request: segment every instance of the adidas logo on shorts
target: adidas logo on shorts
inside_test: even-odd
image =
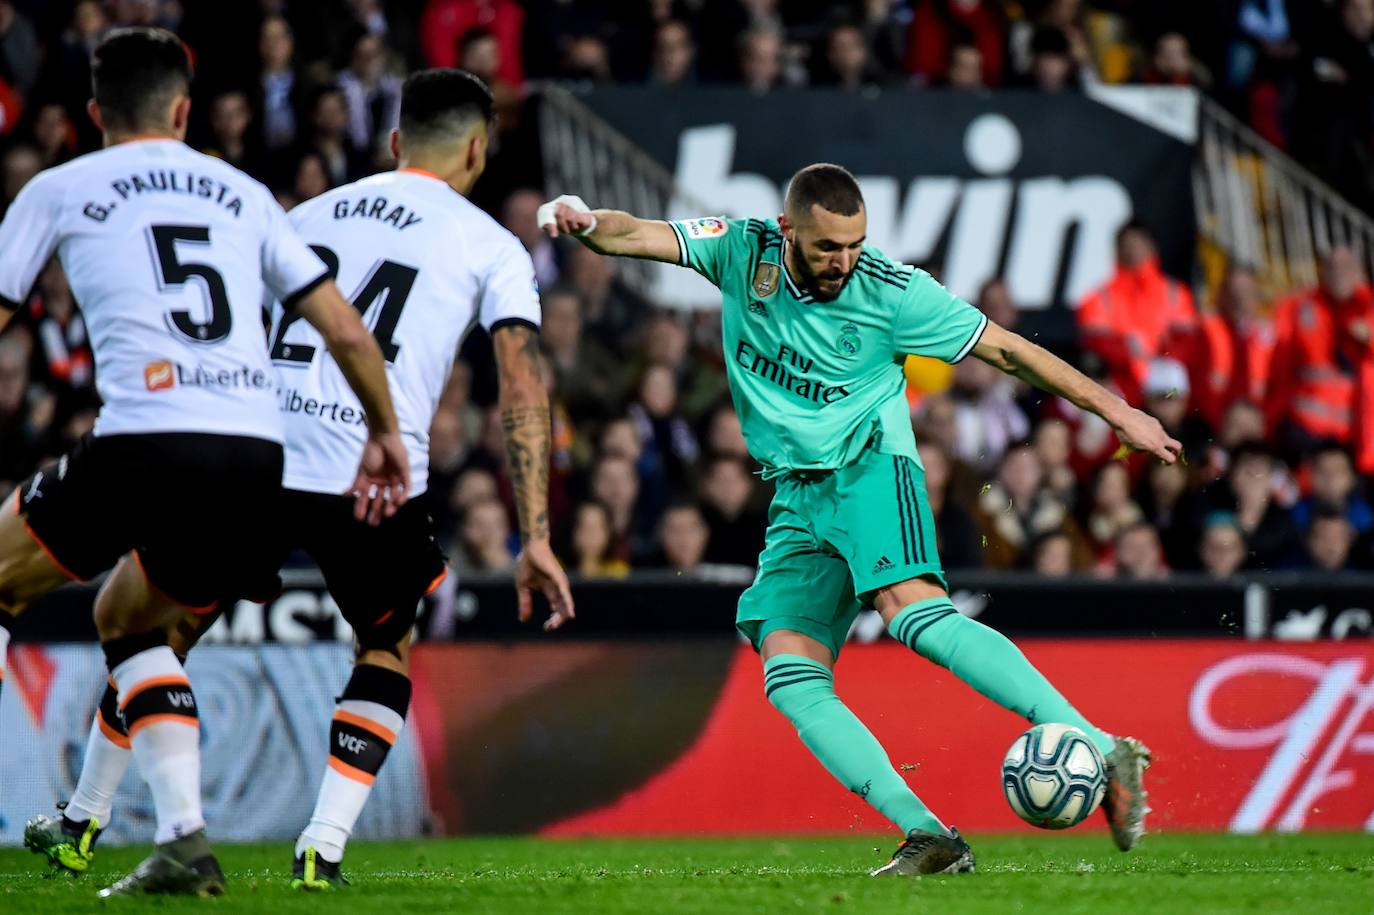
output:
[[[873,574],[877,574],[883,572],[891,570],[896,567],[890,559],[884,555],[877,562],[873,568]]]

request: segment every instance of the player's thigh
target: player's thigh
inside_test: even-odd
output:
[[[96,597],[94,615],[98,633],[102,642],[159,629],[165,630],[175,625],[186,613],[185,607],[162,592],[151,583],[131,553],[118,561],[113,570],[103,583]]]
[[[804,633],[779,626],[775,626],[763,636],[759,649],[760,658],[765,663],[775,657],[783,655],[803,657],[829,667],[833,666],[835,657],[829,644]]]
[[[436,541],[426,498],[410,499],[396,514],[374,527],[354,519],[351,499],[342,496],[286,491],[283,495],[283,506],[292,519],[290,524],[301,532],[300,543],[322,571],[327,588],[354,632],[360,654],[381,652],[401,663],[420,602],[446,575],[445,559]]]
[[[754,582],[739,599],[736,628],[762,653],[765,643],[775,646],[786,639],[769,640],[774,633],[794,633],[823,645],[831,660],[837,656],[858,611],[848,566],[843,559],[821,550],[798,516],[790,512],[780,513],[774,510]]]
[[[244,597],[263,599],[276,589],[280,555],[280,535],[277,529],[281,495],[282,448],[276,443],[248,437],[204,435],[157,436],[160,466],[159,484],[146,495],[145,524],[134,555],[138,566],[152,586],[193,613],[210,613],[222,602]]]
[[[835,474],[833,522],[822,534],[850,564],[856,589],[862,604],[877,607],[880,599],[885,605],[890,599],[881,596],[895,588],[907,595],[932,588],[943,594],[947,586],[937,549],[934,517],[928,501],[922,468],[912,458],[870,452],[861,461]]]
[[[14,498],[6,498],[0,510],[0,610],[13,614],[21,613],[30,602],[70,580],[71,576],[52,558],[40,542],[34,538],[19,510],[21,492],[17,491]]]

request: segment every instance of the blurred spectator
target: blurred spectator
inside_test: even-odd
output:
[[[510,549],[511,527],[505,508],[499,500],[490,498],[478,502],[469,507],[462,518],[458,546],[452,558],[453,563],[460,573],[503,572],[513,569],[515,558]]]
[[[1333,573],[1347,570],[1350,566],[1351,553],[1356,539],[1356,532],[1345,514],[1338,510],[1322,509],[1313,515],[1305,538],[1308,566],[1314,570],[1325,573]]]
[[[1160,421],[1168,434],[1182,442],[1185,452],[1198,453],[1212,437],[1210,428],[1191,408],[1191,387],[1188,373],[1183,363],[1171,357],[1160,357],[1150,361],[1143,384],[1144,409]]]
[[[706,562],[754,566],[764,545],[765,517],[751,509],[755,479],[744,461],[737,457],[721,456],[710,459],[704,469],[700,486],[701,512],[709,531],[708,545],[704,557]]]
[[[1198,550],[1201,565],[1206,574],[1215,578],[1227,578],[1237,573],[1245,564],[1247,553],[1244,536],[1233,514],[1226,512],[1214,512],[1204,520],[1202,540]]]
[[[33,118],[31,130],[32,140],[42,159],[44,169],[64,163],[77,154],[77,133],[64,107],[56,103],[47,103],[40,106]]]
[[[654,37],[654,48],[650,72],[648,76],[650,84],[658,86],[677,86],[694,82],[695,44],[690,31],[682,21],[669,20],[658,27]]]
[[[1217,442],[1223,449],[1233,450],[1243,443],[1263,441],[1265,429],[1264,414],[1260,407],[1249,401],[1241,400],[1233,403],[1226,412],[1218,432]]]
[[[291,184],[291,206],[311,199],[331,189],[331,179],[323,158],[315,152],[308,152],[298,158]]]
[[[1063,578],[1078,571],[1074,559],[1075,545],[1073,539],[1061,530],[1053,530],[1037,537],[1033,542],[1030,549],[1030,568],[1038,578]]]
[[[1354,203],[1368,211],[1374,206],[1374,155],[1371,151],[1371,138],[1374,134],[1374,111],[1369,100],[1374,97],[1374,0],[1337,0],[1337,13],[1331,26],[1319,32],[1304,46],[1299,96],[1296,108],[1295,152],[1302,161]]]
[[[1078,481],[1070,462],[1072,452],[1069,427],[1062,419],[1051,417],[1038,424],[1035,428],[1032,439],[1034,449],[1044,471],[1044,484],[1049,492],[1066,505],[1073,505],[1076,500]]]
[[[90,57],[108,26],[108,20],[103,4],[98,0],[79,0],[73,7],[70,21],[54,45],[48,48],[47,80],[52,92],[68,112],[76,117],[74,125],[83,151],[99,144],[99,135],[88,119],[79,116],[90,96]]]
[[[692,503],[680,503],[669,506],[660,522],[657,539],[658,548],[653,565],[687,573],[696,572],[703,562],[708,542],[709,532],[700,510]]]
[[[1019,442],[1001,456],[995,481],[984,486],[977,503],[977,519],[986,539],[984,557],[987,567],[1006,569],[1019,565],[1031,542],[1041,534],[1070,528],[1073,524],[1067,508],[1043,488],[1043,469],[1031,445]]]
[[[390,131],[398,125],[402,79],[388,71],[388,50],[382,38],[373,34],[362,34],[353,46],[349,67],[338,75],[338,84],[347,106],[347,134],[349,143],[361,153],[375,159],[379,152],[384,160],[389,159],[388,139]]]
[[[934,442],[923,442],[918,445],[918,453],[923,467],[928,500],[935,523],[937,539],[937,549],[944,566],[949,569],[978,568],[982,563],[981,535],[977,524],[969,513],[950,495],[951,461],[943,448]]]
[[[1228,477],[1204,491],[1201,508],[1204,513],[1221,510],[1233,513],[1246,540],[1249,557],[1247,566],[1262,569],[1275,569],[1291,563],[1297,551],[1298,539],[1291,515],[1275,498],[1276,479],[1281,467],[1268,448],[1259,443],[1249,443],[1236,448]]]
[[[934,82],[943,74],[949,74],[949,84],[953,86],[956,68],[967,69],[977,57],[977,85],[999,86],[1002,82],[1002,66],[1004,58],[1004,19],[998,4],[984,0],[920,0],[910,4],[913,10],[906,42],[905,71],[927,82]],[[961,50],[965,60],[958,61]]]
[[[986,87],[983,72],[983,61],[981,53],[976,46],[969,44],[957,44],[951,49],[949,65],[944,78],[945,85],[952,89],[965,90],[981,89]]]
[[[1157,37],[1142,81],[1147,84],[1193,86],[1208,88],[1212,78],[1192,56],[1187,36],[1179,32],[1169,31]]]
[[[982,471],[991,471],[1010,444],[1026,438],[1030,431],[1030,422],[1015,400],[1016,391],[1014,379],[979,359],[965,359],[955,367],[952,393],[955,405],[956,439],[956,456]]]
[[[0,337],[0,479],[14,483],[30,475],[41,454],[41,445],[52,417],[53,408],[52,399],[39,387],[29,385],[30,341],[25,333],[12,330]]]
[[[491,30],[481,26],[475,26],[462,35],[459,45],[459,57],[457,66],[476,75],[491,87],[499,78],[501,60],[499,43]]]
[[[301,150],[318,156],[328,178],[330,187],[335,187],[360,177],[368,171],[367,161],[361,150],[353,145],[349,137],[349,111],[344,94],[336,84],[317,89],[309,106],[308,131]]]
[[[612,540],[611,557],[627,562],[640,545],[640,529],[652,529],[653,518],[637,518],[636,513],[640,492],[639,479],[630,460],[622,456],[606,455],[597,462],[591,472],[590,495],[606,507],[611,524]]]
[[[1115,577],[1138,581],[1160,580],[1169,576],[1169,569],[1164,562],[1163,551],[1156,530],[1146,522],[1140,521],[1121,530],[1117,537],[1114,558]]]
[[[687,419],[694,422],[726,393],[727,385],[720,370],[703,360],[693,357],[689,329],[680,317],[670,312],[659,312],[653,316],[645,326],[642,334],[644,351],[639,376],[651,366],[662,366],[670,371],[678,388],[680,409]]]
[[[631,571],[627,562],[611,555],[612,537],[611,523],[607,509],[597,501],[588,501],[577,505],[563,538],[564,542],[559,553],[569,572],[584,578],[622,578]]]
[[[608,49],[604,41],[594,35],[580,35],[569,40],[565,47],[559,74],[562,78],[590,80],[594,82],[608,82],[612,76]]]
[[[1082,348],[1103,360],[1118,386],[1132,403],[1139,403],[1139,395],[1151,358],[1169,354],[1176,341],[1194,339],[1199,325],[1189,288],[1162,273],[1152,234],[1140,223],[1130,222],[1117,233],[1117,270],[1105,286],[1085,296],[1076,314]]]
[[[876,73],[883,81],[889,81],[903,71],[907,34],[912,18],[906,0],[861,0],[857,21]]]
[[[499,501],[499,484],[497,478],[491,471],[479,466],[472,466],[461,471],[454,482],[449,495],[449,509],[455,517],[462,518],[475,506],[483,502],[494,500]]]
[[[77,311],[75,302],[60,262],[54,257],[41,272],[36,284],[35,294],[30,301],[28,317],[36,337],[35,364],[41,367],[42,376],[58,389],[67,391],[88,390],[94,386],[94,359],[83,318]]]
[[[1079,84],[1068,38],[1060,29],[1047,27],[1036,31],[1031,41],[1030,85],[1041,92],[1052,93],[1079,89]]]
[[[261,62],[261,88],[262,134],[268,149],[278,150],[294,145],[297,134],[297,121],[295,107],[297,91],[297,79],[294,67],[295,41],[290,25],[284,17],[271,15],[263,21],[259,35],[259,55]]]
[[[979,291],[975,304],[991,321],[1008,330],[1015,330],[1019,322],[1019,312],[1011,297],[1009,288],[1004,278],[997,276],[985,282]]]
[[[1201,315],[1202,340],[1193,361],[1194,400],[1203,417],[1215,428],[1219,428],[1226,412],[1237,400],[1245,399],[1257,403],[1264,402],[1275,338],[1273,322],[1261,314],[1261,300],[1253,269],[1243,264],[1230,264],[1219,288],[1215,310]]]
[[[1313,518],[1322,512],[1336,512],[1347,518],[1357,534],[1364,534],[1374,530],[1374,509],[1359,490],[1359,480],[1355,473],[1350,454],[1337,443],[1328,441],[1321,444],[1313,454],[1310,463],[1310,493],[1293,507],[1293,519],[1299,530],[1307,530]]]
[[[1124,463],[1112,460],[1098,470],[1089,487],[1089,493],[1083,518],[1083,529],[1099,557],[1108,555],[1117,541],[1120,534],[1144,521],[1144,513],[1131,497],[1129,474]]]
[[[522,45],[525,11],[515,0],[429,0],[421,19],[419,32],[424,53],[431,67],[453,67],[459,64],[459,40],[471,28],[479,26],[488,29],[500,44],[501,80],[512,87],[520,87],[524,82]]]
[[[1275,320],[1277,339],[1270,371],[1270,387],[1265,408],[1269,433],[1294,452],[1304,452],[1319,440],[1329,438],[1354,448],[1356,464],[1361,473],[1374,473],[1374,342],[1370,341],[1374,320],[1374,294],[1353,251],[1343,246],[1333,249],[1321,264],[1319,288],[1299,293],[1279,306]]]
[[[661,460],[671,482],[678,487],[684,486],[700,450],[690,425],[679,410],[677,384],[671,369],[661,365],[652,365],[644,372],[639,385],[637,399],[629,406],[629,415],[638,428],[640,439],[655,451]]]
[[[727,403],[719,406],[710,413],[707,423],[706,434],[706,451],[713,456],[732,456],[748,462],[752,460],[749,454],[738,417],[732,405]]]
[[[502,207],[501,222],[504,227],[517,237],[530,255],[534,265],[536,279],[541,289],[550,289],[559,280],[560,271],[554,243],[537,225],[536,214],[539,206],[543,203],[544,195],[534,188],[517,188],[508,195]]]
[[[247,98],[242,92],[232,91],[217,95],[210,104],[210,143],[201,151],[218,158],[254,176],[262,176],[265,168],[264,158],[258,144],[248,131],[252,123],[252,112]]]
[[[1141,508],[1144,518],[1159,531],[1167,563],[1173,568],[1186,568],[1194,565],[1196,544],[1189,528],[1188,470],[1181,461],[1170,464],[1151,462],[1140,487],[1137,503]]]
[[[617,283],[611,258],[602,256],[579,244],[574,244],[566,250],[563,279],[577,289],[583,300],[583,330],[612,346],[629,339],[631,330],[645,309],[644,304]]]
[[[738,64],[741,81],[749,91],[762,94],[780,85],[783,71],[782,53],[783,49],[782,36],[772,29],[757,28],[748,30],[741,34],[739,41],[739,55]]]
[[[10,0],[0,0],[0,77],[22,95],[26,95],[32,89],[37,78],[42,49],[36,31],[28,18],[20,12]]]
[[[42,157],[33,147],[25,145],[18,145],[11,148],[4,154],[3,161],[0,165],[0,179],[3,183],[0,192],[4,196],[0,201],[0,218],[26,183],[42,170]]]
[[[616,397],[619,368],[609,354],[594,340],[583,335],[581,314],[582,302],[575,289],[565,286],[554,286],[544,293],[542,300],[541,342],[550,359],[555,380],[560,396],[574,422],[602,418],[619,403]]]
[[[869,50],[859,29],[852,25],[840,25],[830,30],[825,43],[825,69],[818,83],[853,91],[879,81],[869,54]]]

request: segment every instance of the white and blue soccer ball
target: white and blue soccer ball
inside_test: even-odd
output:
[[[1003,759],[1002,780],[1005,795],[1013,811],[1030,825],[1047,829],[1065,829],[1080,823],[1099,806],[1106,789],[1106,765],[1103,755],[1082,730],[1066,724],[1048,723],[1033,726],[1017,738]]]

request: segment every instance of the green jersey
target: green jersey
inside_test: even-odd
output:
[[[974,348],[988,322],[981,312],[949,292],[926,273],[893,261],[871,246],[864,249],[848,282],[835,300],[821,303],[795,285],[784,266],[782,233],[774,220],[708,218],[671,222],[679,244],[681,264],[698,272],[721,290],[724,354],[734,403],[750,453],[773,475],[791,470],[837,469],[849,466],[870,446],[880,452],[917,458],[902,368],[906,354],[928,355],[950,363],[958,362]]]

